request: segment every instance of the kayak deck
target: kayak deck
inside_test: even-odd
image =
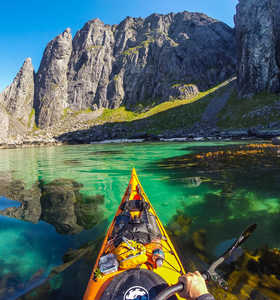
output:
[[[135,250],[130,244],[131,240],[137,239],[136,245],[141,244],[146,248],[145,253],[147,261],[137,265],[137,269],[146,269],[160,276],[169,286],[177,283],[179,277],[186,273],[175,250],[173,245],[149,200],[144,191],[137,176],[134,168],[129,183],[116,214],[108,230],[94,267],[83,299],[88,300],[101,299],[103,293],[115,277],[132,268],[130,267],[119,267],[115,270],[107,274],[100,272],[100,259],[111,253],[116,253],[120,246],[116,247],[121,244],[127,245],[127,252]],[[128,206],[130,218],[135,220],[135,227],[143,230],[141,226],[136,223],[141,213],[149,221],[147,225],[148,230],[146,235],[133,227],[128,227],[134,225],[120,224],[120,220],[126,219],[125,211]],[[153,259],[153,250],[157,244],[160,244],[160,252],[164,253],[160,266],[156,265]],[[122,260],[120,264],[125,265],[127,259],[128,263],[132,256]],[[141,255],[135,255],[135,260],[141,260]],[[122,236],[124,232],[129,239]],[[122,250],[122,253],[125,257],[125,251]],[[176,299],[182,299],[178,295]],[[118,243],[115,242],[120,239]],[[149,240],[145,237],[148,236]],[[143,203],[145,204],[143,209]]]

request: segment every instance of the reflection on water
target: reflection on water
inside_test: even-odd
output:
[[[276,147],[254,145],[241,147],[239,142],[231,144],[225,143],[154,143],[156,144],[118,145],[92,145],[6,150],[0,151],[0,196],[21,202],[21,206],[5,208],[2,212],[7,217],[0,217],[0,238],[2,242],[0,246],[0,299],[12,299],[13,295],[26,294],[19,299],[29,300],[42,299],[81,299],[105,231],[115,212],[127,185],[132,167],[136,167],[141,182],[160,218],[167,228],[179,251],[180,256],[187,270],[204,269],[250,224],[258,223],[258,229],[246,243],[243,251],[236,253],[235,262],[226,264],[220,269],[230,284],[230,289],[227,293],[211,284],[211,290],[218,299],[279,299],[279,250],[280,246],[279,225],[280,202],[279,197],[280,163]],[[26,292],[47,278],[42,285],[31,292]]]
[[[13,208],[13,206],[18,207],[20,206],[20,203],[16,201],[10,200],[3,197],[0,197],[0,210],[4,210],[12,206]]]

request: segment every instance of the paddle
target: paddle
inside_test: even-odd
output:
[[[257,224],[252,224],[245,229],[232,245],[224,254],[211,264],[209,268],[205,271],[201,273],[204,279],[208,281],[212,280],[213,281],[219,284],[222,288],[227,289],[227,284],[225,280],[216,272],[216,268],[219,266],[227,259],[232,255],[234,251],[240,247],[251,235],[255,230],[257,228]],[[177,284],[169,287],[162,291],[155,299],[156,300],[163,300],[167,299],[176,293],[180,292],[185,288],[183,283],[181,282],[180,282]]]
[[[245,229],[232,245],[224,254],[211,264],[207,271],[203,272],[202,275],[205,280],[212,280],[216,282],[222,287],[227,290],[227,283],[222,279],[220,275],[216,273],[215,269],[219,266],[227,259],[232,255],[234,251],[238,249],[251,235],[255,230],[257,228],[257,224],[252,224]]]

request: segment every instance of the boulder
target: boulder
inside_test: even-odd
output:
[[[276,137],[275,136],[272,140],[272,144],[276,145],[280,145],[280,136]]]

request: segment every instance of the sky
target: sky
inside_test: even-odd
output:
[[[77,30],[81,29],[86,22],[97,17],[107,24],[117,24],[128,16],[135,17],[146,17],[153,13],[159,13],[164,14],[172,12],[179,12],[183,11],[196,12],[203,12],[209,16],[222,21],[233,27],[233,18],[238,0],[1,0],[0,13],[0,92],[12,82],[24,61],[27,57],[31,57],[35,71],[37,71],[45,48],[49,41],[69,27],[71,28],[73,37]]]

